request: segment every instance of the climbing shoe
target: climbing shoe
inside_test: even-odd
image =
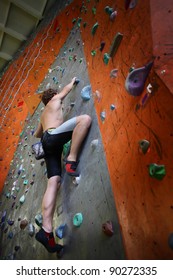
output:
[[[70,161],[66,160],[66,166],[65,164],[67,174],[71,176],[77,176],[75,177],[79,176],[79,173],[77,172],[76,171],[78,163],[79,162],[74,161]]]
[[[38,231],[36,235],[35,236],[36,240],[42,244],[47,250],[48,252],[53,253],[58,252],[56,253],[61,254],[62,250],[63,250],[63,246],[55,243],[53,232],[49,233],[47,233],[42,227],[39,232]]]

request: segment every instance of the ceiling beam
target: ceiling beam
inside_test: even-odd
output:
[[[28,5],[23,1],[21,0],[10,0],[10,2],[14,4],[26,12],[39,20],[42,19],[42,9],[45,9],[42,7],[40,7],[39,11]]]
[[[26,40],[27,40],[27,36],[26,38],[23,34],[19,33],[8,27],[5,27],[1,22],[0,25],[0,30],[5,33],[6,33],[11,36],[21,41]]]
[[[0,58],[2,58],[7,61],[8,61],[12,60],[12,56],[4,52],[1,52],[0,50]]]

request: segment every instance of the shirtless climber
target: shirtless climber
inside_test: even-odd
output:
[[[60,93],[53,89],[49,89],[43,92],[42,101],[45,106],[41,116],[39,125],[34,134],[34,136],[41,139],[45,155],[45,159],[47,170],[48,184],[42,202],[42,210],[43,222],[42,227],[36,235],[36,240],[43,244],[48,251],[52,253],[62,251],[63,246],[55,243],[53,232],[53,217],[55,208],[57,193],[61,183],[61,157],[64,144],[71,140],[71,146],[70,151],[65,163],[65,168],[68,175],[75,176],[76,174],[77,162],[77,158],[79,150],[83,141],[87,135],[91,122],[90,116],[86,115],[81,115],[73,118],[63,123],[62,101],[72,89],[76,80],[75,76],[70,83],[64,87]]]

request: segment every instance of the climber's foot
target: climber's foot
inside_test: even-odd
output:
[[[35,237],[37,241],[41,243],[47,250],[48,252],[53,253],[58,252],[56,253],[60,254],[62,250],[63,252],[63,246],[55,243],[55,241],[54,237],[53,232],[49,233],[47,233],[42,227],[39,232],[37,232]]]
[[[67,174],[71,176],[75,176],[77,177],[80,175],[78,174],[80,173],[76,172],[77,166],[79,162],[74,161],[70,161],[66,160],[66,170]]]

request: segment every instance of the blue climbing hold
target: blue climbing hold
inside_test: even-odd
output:
[[[90,100],[91,88],[91,86],[89,85],[87,86],[86,86],[82,89],[81,94],[82,99],[85,101],[86,101]]]
[[[61,225],[57,228],[56,228],[55,232],[57,237],[61,239],[64,237],[67,225],[65,223]]]

